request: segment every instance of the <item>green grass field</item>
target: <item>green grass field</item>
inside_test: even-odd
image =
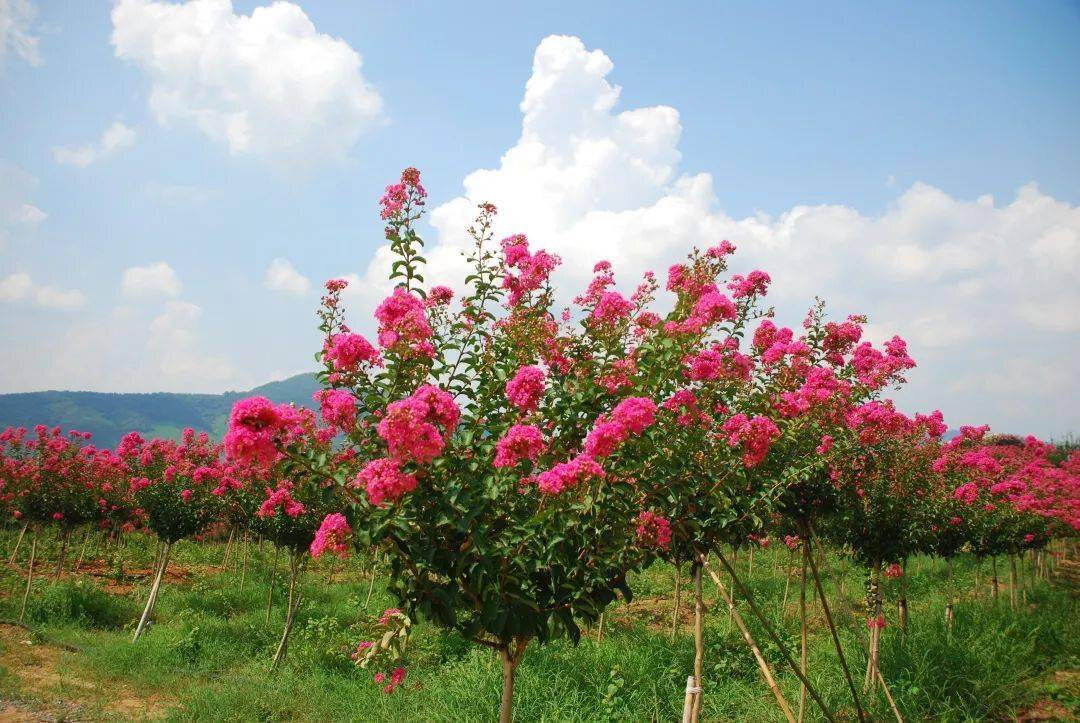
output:
[[[270,623],[265,618],[272,550],[251,545],[243,590],[240,554],[222,570],[223,543],[179,543],[149,632],[135,645],[130,638],[149,584],[155,549],[151,540],[131,538],[122,550],[124,574],[107,562],[112,553],[92,543],[80,574],[52,581],[58,545],[51,535],[39,545],[39,565],[25,620],[30,629],[0,624],[0,720],[73,719],[461,721],[494,720],[502,681],[499,662],[490,652],[420,621],[414,628],[406,684],[388,696],[348,656],[391,602],[376,573],[374,593],[366,605],[371,569],[365,560],[313,563],[302,581],[303,598],[286,666],[272,675],[268,666],[283,626],[284,556],[279,563]],[[955,565],[956,622],[951,632],[944,626],[944,565],[926,558],[908,562],[911,627],[905,635],[895,625],[895,591],[887,587],[890,626],[883,635],[882,670],[906,720],[1012,720],[1022,713],[1030,720],[1074,720],[1080,707],[1080,622],[1074,597],[1066,589],[1025,577],[1025,602],[1017,613],[1010,609],[1007,589],[996,603],[988,598],[987,569],[982,570],[983,589],[975,599],[975,565],[966,559]],[[635,601],[610,608],[601,643],[594,630],[576,646],[564,641],[529,649],[517,680],[516,719],[523,721],[679,720],[686,677],[693,671],[692,601],[686,579],[680,625],[670,640],[675,569],[660,564],[632,581]],[[714,605],[716,586],[706,581],[706,647],[703,720],[784,720],[741,637],[730,623],[726,604]],[[862,575],[843,556],[828,556],[826,588],[857,683],[862,681],[866,632]],[[792,580],[786,614],[781,610],[789,552],[783,548],[757,552],[750,576],[745,552],[737,563],[759,603],[797,657],[797,578]],[[854,720],[854,712],[820,608],[811,596],[809,677],[841,720]],[[2,566],[0,619],[18,618],[28,550],[25,542],[16,564]],[[743,604],[741,608],[790,701],[798,706],[798,683]],[[884,698],[867,701],[875,721],[893,718]],[[0,534],[4,562],[14,545],[15,530]],[[808,720],[821,720],[820,712],[809,703]]]

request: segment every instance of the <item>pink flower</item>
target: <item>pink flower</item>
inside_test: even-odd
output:
[[[780,430],[769,418],[760,415],[749,419],[746,414],[740,413],[729,418],[722,426],[723,431],[728,434],[728,444],[733,447],[742,445],[744,451],[743,458],[743,463],[746,468],[752,468],[763,461],[773,441],[780,437]]]
[[[380,506],[387,500],[394,502],[401,498],[404,494],[412,491],[418,483],[414,475],[403,473],[396,459],[380,458],[371,461],[357,474],[354,485],[365,489],[369,501],[376,506]]]
[[[430,343],[430,339],[433,333],[426,316],[425,306],[422,300],[402,287],[396,287],[391,295],[382,301],[376,309],[375,316],[379,322],[378,339],[380,346],[406,357],[413,356],[434,356],[434,350]]]
[[[353,531],[342,513],[333,513],[327,515],[323,520],[308,550],[313,558],[317,558],[327,551],[331,552],[344,559],[348,556],[347,542]]]
[[[192,490],[188,489],[183,489],[180,494],[181,497],[184,502],[188,502],[191,498],[193,494]]]
[[[356,372],[362,364],[369,364],[373,366],[381,366],[382,362],[381,356],[374,346],[361,335],[353,333],[338,333],[328,338],[324,345],[324,355],[334,369],[340,372]]]
[[[419,463],[426,463],[441,455],[446,443],[436,424],[441,425],[447,434],[452,434],[460,417],[460,411],[450,394],[432,385],[424,385],[417,389],[410,397],[391,403],[376,428],[378,433],[386,442],[391,456],[402,461],[415,461]]]
[[[785,535],[784,540],[786,547],[790,550],[795,550],[799,548],[800,542],[800,537],[796,535]]]
[[[542,473],[537,478],[537,486],[540,492],[551,495],[558,494],[574,486],[604,477],[605,473],[598,463],[587,455],[579,455],[571,461],[555,465],[552,469]]]
[[[649,510],[640,513],[635,521],[637,525],[635,535],[639,543],[644,546],[667,550],[670,545],[672,535],[670,523],[667,519]]]
[[[320,403],[322,417],[325,422],[346,433],[352,431],[356,423],[357,411],[355,398],[348,392],[343,390],[321,390],[313,395],[313,400]]]
[[[820,444],[815,449],[816,453],[823,455],[829,452],[833,445],[834,441],[831,435],[826,434],[822,436]]]
[[[294,487],[292,482],[281,482],[275,490],[266,489],[267,498],[262,503],[257,513],[260,517],[271,517],[275,516],[279,507],[283,509],[286,516],[294,518],[304,513],[306,509],[304,505],[293,498],[291,493]]]
[[[539,366],[522,366],[506,384],[506,395],[511,404],[522,412],[529,412],[535,410],[544,394],[545,388],[546,374]]]
[[[891,579],[897,579],[903,576],[903,568],[897,563],[892,563],[885,569],[884,573],[885,577]]]
[[[611,412],[611,418],[628,429],[631,433],[640,434],[654,423],[657,406],[651,399],[644,397],[628,397],[620,402]]]
[[[591,315],[592,319],[605,326],[613,326],[619,322],[627,319],[634,309],[634,305],[617,292],[607,291],[602,293]]]
[[[448,305],[453,298],[453,291],[449,287],[440,285],[431,288],[426,299],[426,305],[429,307],[444,306]]]
[[[523,460],[534,461],[538,455],[542,453],[546,447],[541,430],[533,425],[522,425],[518,424],[511,427],[507,432],[496,444],[496,453],[493,465],[497,468],[513,467]]]
[[[969,482],[956,488],[954,492],[954,497],[967,505],[971,505],[975,503],[978,497],[978,488],[973,482]]]
[[[562,262],[559,257],[539,249],[534,255],[528,251],[528,242],[525,236],[520,234],[503,239],[501,243],[504,255],[504,263],[507,268],[519,270],[519,274],[515,276],[507,271],[503,277],[502,287],[509,291],[509,306],[517,306],[533,291],[540,288],[547,281],[552,271]]]
[[[287,405],[275,405],[263,396],[257,396],[238,401],[234,406],[230,415],[228,430],[225,437],[225,448],[231,458],[253,462],[264,465],[277,460],[278,452],[275,442],[281,436],[287,437],[296,432],[301,425],[303,413]]]
[[[728,288],[732,293],[735,298],[739,298],[765,294],[771,279],[767,272],[756,270],[749,273],[745,278],[740,275],[735,275],[729,283]]]

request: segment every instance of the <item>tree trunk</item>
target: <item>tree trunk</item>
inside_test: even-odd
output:
[[[991,579],[992,592],[992,596],[995,602],[997,602],[999,595],[999,580],[997,572],[997,557],[992,555],[991,559],[992,581]]]
[[[603,639],[605,619],[606,615],[606,611],[602,612],[599,618],[597,640],[597,644],[602,643]]]
[[[228,538],[221,565],[221,570],[224,570],[227,566],[233,546],[234,530],[230,528],[230,534]]]
[[[707,565],[702,556],[702,561],[711,578],[717,586],[718,591],[729,604],[729,610],[745,641],[751,650],[767,684],[772,692],[786,718],[789,723],[795,723],[795,718],[785,698],[777,685],[770,669],[755,641],[741,616],[735,608],[733,600],[731,596],[717,574]]]
[[[809,560],[811,553],[808,540],[804,539],[802,545],[802,558],[800,592],[800,669],[805,677],[807,669],[808,647],[808,634],[806,596],[806,585]],[[806,701],[807,690],[805,684],[801,684],[798,722],[802,723],[805,719]]]
[[[371,568],[371,576],[369,581],[369,585],[364,606],[365,611],[368,609],[373,592],[377,569],[377,558],[373,556]]]
[[[946,564],[947,575],[946,586],[946,602],[945,616],[947,627],[951,630],[954,620],[953,597],[953,581],[951,557],[946,557]]]
[[[705,609],[703,600],[702,577],[702,565],[696,562],[693,566],[695,609],[694,632],[695,649],[694,666],[694,686],[696,690],[692,710],[692,719],[695,723],[699,720],[703,703],[703,692],[704,632],[703,628]]]
[[[877,678],[880,632],[880,628],[878,622],[881,618],[882,610],[880,576],[880,562],[875,561],[870,572],[871,577],[868,604],[871,620],[869,650],[866,674],[864,680],[864,692],[873,690],[877,684]]]
[[[73,568],[73,573],[76,573],[81,565],[85,555],[86,550],[88,546],[92,531],[91,529],[87,529],[84,539],[81,545],[79,554]]]
[[[507,644],[499,650],[502,663],[503,681],[499,719],[499,723],[511,723],[513,718],[513,701],[516,673],[528,643],[528,638],[516,638],[516,650],[511,650],[511,645]]]
[[[274,585],[276,581],[276,573],[280,552],[280,548],[275,545],[275,553],[270,573],[270,579],[268,587],[267,604],[265,618],[265,624],[269,626],[272,607]]]
[[[671,642],[675,640],[678,626],[681,600],[681,567],[679,563],[675,564],[675,583],[674,600],[670,638]]]
[[[1012,610],[1018,610],[1017,571],[1016,556],[1012,553],[1009,557],[1010,563],[1010,605]]]
[[[161,582],[167,568],[168,561],[171,548],[171,542],[165,542],[161,560],[159,565],[148,597],[147,602],[133,637],[133,642],[137,642],[145,629],[155,606]]]
[[[300,601],[300,597],[297,585],[302,568],[301,558],[304,553],[290,551],[290,576],[287,613],[282,637],[272,662],[271,672],[276,671],[287,655],[288,641],[295,622],[295,617]]]
[[[64,567],[64,566],[68,544],[71,532],[69,531],[63,531],[61,537],[61,545],[58,557],[56,568],[54,572],[53,581],[55,582],[59,580]]]
[[[982,562],[983,562],[980,556],[976,561],[975,577],[974,598],[979,599],[980,598],[981,576]]]
[[[906,593],[907,595],[907,574],[906,570],[907,564],[907,559],[905,558],[901,567],[901,574],[899,586],[898,605],[898,618],[901,631],[906,633],[908,629],[908,607]]]
[[[32,582],[36,554],[37,540],[37,530],[32,533],[31,549],[27,574],[27,580],[18,620],[21,624],[25,616],[28,598],[30,593]]]
[[[243,542],[243,557],[239,590],[242,594],[245,586],[248,565],[249,549],[248,532],[245,531]]]
[[[794,557],[794,550],[789,549],[789,558],[787,566],[785,586],[784,591],[781,608],[782,618],[786,620],[787,614],[787,604],[789,596],[790,583],[793,572],[794,564],[793,555]]]
[[[15,560],[22,541],[27,530],[29,522],[25,522],[21,529],[15,546],[8,559],[8,564],[13,564]]]

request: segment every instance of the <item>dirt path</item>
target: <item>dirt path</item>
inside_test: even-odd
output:
[[[80,676],[69,662],[72,655],[76,655],[48,642],[35,642],[31,633],[22,628],[0,622],[0,666],[5,674],[3,700],[0,704],[0,723],[11,721],[108,720],[151,720],[163,718],[170,701],[159,697],[140,695],[126,685],[112,682],[101,684]]]

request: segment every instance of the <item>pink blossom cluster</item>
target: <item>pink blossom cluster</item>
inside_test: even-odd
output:
[[[635,520],[636,524],[635,536],[639,544],[643,546],[666,550],[670,547],[672,532],[669,520],[650,510],[645,510],[640,513]]]
[[[722,431],[728,435],[728,443],[730,447],[743,446],[743,463],[746,468],[751,468],[761,463],[766,456],[773,441],[780,437],[780,430],[772,420],[767,417],[759,415],[749,418],[746,414],[738,413],[729,418],[722,426]]]
[[[783,417],[792,418],[806,414],[817,407],[836,401],[845,401],[850,391],[850,385],[837,378],[836,374],[831,369],[824,367],[811,367],[807,373],[804,382],[796,391],[782,392],[776,407]]]
[[[407,398],[389,404],[383,417],[377,425],[377,432],[386,443],[391,457],[400,461],[413,461],[419,463],[427,463],[442,454],[445,444],[444,434],[451,436],[460,418],[460,411],[452,396],[438,387],[428,384],[420,387]]]
[[[591,314],[591,319],[600,325],[611,327],[629,318],[634,309],[634,304],[615,291],[605,291],[600,296]]]
[[[265,465],[272,463],[279,458],[279,446],[302,434],[305,427],[310,425],[310,413],[287,405],[277,405],[261,395],[238,401],[233,407],[224,441],[226,452],[234,459]]]
[[[282,481],[276,489],[266,489],[267,496],[257,511],[259,517],[274,517],[280,508],[287,517],[294,518],[306,512],[305,506],[293,498],[292,493],[294,486],[292,482]]]
[[[420,174],[418,170],[410,167],[403,171],[400,182],[386,187],[384,194],[379,201],[381,219],[390,220],[399,216],[410,201],[419,202],[428,194],[420,182]]]
[[[325,552],[330,552],[344,559],[348,556],[348,541],[353,531],[342,513],[331,513],[324,518],[314,537],[309,549],[311,556],[317,559]]]
[[[701,410],[697,397],[691,389],[681,389],[675,393],[661,404],[661,407],[676,414],[676,423],[682,426],[704,426],[711,422],[712,418]]]
[[[382,366],[382,359],[376,348],[361,335],[349,332],[332,335],[324,343],[324,356],[330,363],[334,370],[348,373],[357,371],[363,365]]]
[[[319,403],[323,420],[329,425],[343,432],[347,433],[353,430],[356,424],[357,414],[356,399],[347,391],[335,389],[336,390],[320,390],[313,395],[313,400]]]
[[[600,415],[585,441],[584,452],[592,457],[606,457],[616,451],[633,434],[640,434],[655,422],[656,404],[650,399],[643,397],[630,397],[623,400],[611,411],[610,415]]]
[[[600,465],[591,457],[587,455],[579,455],[568,462],[556,464],[553,468],[542,473],[537,478],[537,487],[543,494],[556,495],[575,486],[604,478],[605,474]]]
[[[398,500],[405,494],[415,489],[417,485],[416,477],[403,471],[398,461],[390,458],[378,458],[370,462],[357,474],[353,485],[364,489],[370,504],[380,507],[386,501],[394,502]]]
[[[522,366],[506,384],[505,389],[507,398],[512,405],[521,411],[528,413],[536,409],[545,391],[546,375],[542,368],[535,366]]]
[[[534,461],[544,451],[546,447],[541,430],[535,426],[519,424],[509,428],[506,433],[496,444],[496,452],[493,464],[495,468],[502,468],[513,467],[525,460]]]
[[[738,339],[730,338],[723,343],[716,343],[704,349],[686,360],[688,379],[695,381],[715,381],[719,380],[742,381],[748,380],[753,369],[753,361],[750,357],[738,352]]]
[[[760,270],[754,270],[744,277],[741,275],[734,275],[728,284],[728,288],[732,293],[735,298],[740,298],[754,296],[762,296],[766,294],[771,279],[768,273]]]
[[[760,352],[762,364],[772,365],[783,361],[785,357],[791,356],[797,359],[802,359],[809,355],[810,349],[802,339],[795,340],[793,331],[788,327],[777,328],[771,320],[765,318],[759,325],[754,334],[752,343],[754,348]]]
[[[518,271],[517,276],[507,272],[503,278],[503,286],[509,293],[508,302],[510,306],[516,306],[533,291],[542,287],[547,281],[550,275],[561,262],[560,258],[543,250],[530,253],[527,238],[520,234],[506,238],[501,241],[505,266]]]
[[[899,336],[895,336],[886,342],[884,352],[874,348],[869,342],[864,342],[856,347],[851,360],[852,366],[860,382],[869,388],[876,389],[897,381],[901,381],[903,372],[915,367],[915,361],[908,355],[906,343]]]
[[[435,351],[431,341],[433,332],[426,315],[425,302],[401,286],[395,288],[393,293],[379,304],[374,314],[379,323],[378,338],[380,346],[404,357],[434,357]]]

